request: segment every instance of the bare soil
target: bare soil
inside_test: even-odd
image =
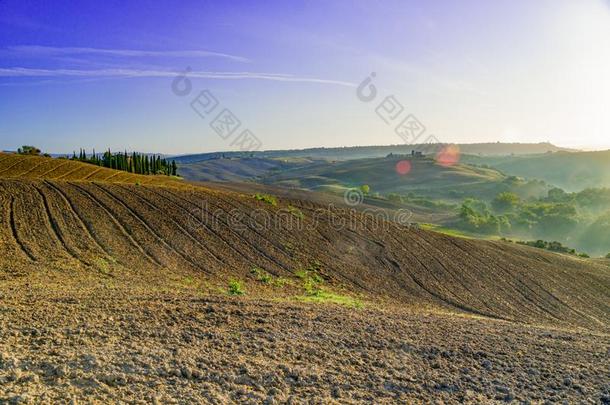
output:
[[[85,281],[55,280],[51,283],[38,281],[2,283],[0,319],[0,403],[217,403],[298,403],[485,403],[608,403],[610,399],[610,336],[584,330],[556,329],[454,314],[372,305],[360,309],[255,297],[232,297],[173,287],[172,292],[151,282],[147,286],[90,280]]]

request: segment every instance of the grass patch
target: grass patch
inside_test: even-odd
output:
[[[289,205],[287,209],[289,213],[298,218],[302,220],[303,218],[304,220],[305,216],[303,212],[299,209],[293,206]]]
[[[256,280],[261,282],[265,284],[270,284],[273,280],[273,276],[266,271],[262,269],[256,267],[251,269],[250,273],[256,278]]]
[[[430,224],[420,224],[420,229],[431,231],[433,231],[450,236],[468,239],[493,239],[493,238],[477,235],[458,230],[457,229],[447,228],[438,225]]]
[[[258,193],[254,195],[254,198],[258,201],[260,201],[268,204],[273,206],[277,206],[278,205],[278,201],[276,197],[266,194],[264,194]]]
[[[241,295],[245,295],[246,292],[241,281],[234,279],[233,279],[229,281],[228,294],[237,296]]]
[[[288,279],[281,277],[276,277],[278,278],[274,278],[271,283],[274,287],[283,288],[284,286],[292,284],[292,282]]]
[[[264,284],[270,285],[274,287],[278,287],[281,288],[288,284],[291,284],[291,281],[285,278],[281,277],[275,277],[266,271],[262,269],[256,267],[251,269],[250,273],[254,276],[256,280]]]
[[[346,295],[342,295],[320,289],[313,294],[307,294],[303,296],[299,296],[295,297],[296,300],[304,302],[321,303],[327,303],[341,305],[353,308],[362,309],[364,306],[363,302],[355,298]]]

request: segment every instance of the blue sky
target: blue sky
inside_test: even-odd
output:
[[[374,112],[381,99],[392,95],[424,124],[428,133],[445,142],[519,141],[524,142],[550,141],[561,145],[586,148],[610,148],[610,79],[610,6],[606,0],[474,1],[268,1],[96,2],[0,0],[0,149],[13,149],[23,144],[34,144],[49,152],[65,152],[81,147],[122,149],[171,153],[228,150],[236,148],[210,128],[211,117],[201,118],[190,108],[190,100],[206,88],[241,121],[241,129],[248,129],[260,139],[263,149],[402,143],[402,139]],[[370,104],[356,98],[356,86],[373,71],[376,75],[374,83],[381,96]],[[171,92],[174,76],[190,67],[193,92],[183,98]]]

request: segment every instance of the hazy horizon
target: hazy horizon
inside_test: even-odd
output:
[[[398,143],[394,144],[378,144],[356,145],[324,146],[315,146],[300,148],[278,149],[262,149],[255,152],[296,151],[314,149],[370,148],[381,147],[393,147],[410,146],[403,143]],[[201,151],[194,150],[183,153],[168,153],[164,151],[136,149],[127,149],[128,154],[134,152],[149,154],[157,154],[176,157],[181,156],[204,154],[225,153],[245,153],[237,149]],[[470,142],[458,143],[462,145],[493,144],[499,143],[507,145],[512,144],[530,145],[547,144],[554,146],[558,148],[570,150],[575,152],[603,152],[610,151],[610,148],[591,149],[566,147],[548,142],[535,142],[531,143],[523,142],[493,142]],[[82,147],[78,147],[69,151],[54,151],[42,150],[43,153],[48,153],[54,156],[72,155],[74,153],[78,154]],[[92,148],[83,148],[88,155],[95,149],[96,153],[100,154],[109,149],[113,152],[123,152],[126,148],[106,148],[100,149]],[[16,152],[18,147],[0,150],[4,152]],[[18,145],[20,147],[25,145]]]
[[[414,114],[429,134],[444,143],[518,142],[525,143],[549,142],[560,147],[588,150],[610,149],[610,78],[610,4],[607,0],[486,2],[479,0],[448,2],[391,1],[383,5],[366,1],[309,2],[252,4],[247,2],[161,3],[132,2],[114,7],[102,7],[93,2],[40,4],[36,2],[8,0],[0,4],[0,149],[13,150],[26,143],[57,154],[78,148],[152,151],[171,155],[235,150],[234,139],[220,137],[209,125],[220,110],[229,109],[241,124],[236,134],[247,129],[260,141],[260,150],[399,144],[404,141],[394,131],[395,121],[388,125],[375,111],[385,97],[394,95],[405,115]],[[202,90],[208,90],[219,103],[213,115],[202,118],[189,105]],[[356,96],[359,84],[373,73],[378,96],[373,102],[364,102]],[[173,83],[176,75],[188,69],[192,88],[188,95],[177,95]]]

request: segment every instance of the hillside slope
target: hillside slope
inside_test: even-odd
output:
[[[322,162],[269,175],[262,179],[262,183],[290,187],[296,187],[314,190],[330,190],[334,188],[355,187],[365,184],[369,185],[372,192],[384,194],[396,193],[404,195],[411,193],[421,196],[459,201],[469,197],[492,199],[500,192],[509,191],[516,192],[524,197],[546,195],[547,190],[543,184],[535,183],[516,182],[494,169],[476,167],[464,164],[444,165],[428,158],[412,158],[408,156],[391,156],[382,158],[363,159],[340,162]]]
[[[537,178],[571,192],[578,191],[588,188],[610,187],[610,151],[597,151],[595,152],[561,152],[530,156],[515,156],[493,157],[468,156],[464,158],[469,162],[490,165],[508,174],[529,178]]]
[[[66,181],[80,180],[85,181],[101,181],[117,183],[161,184],[177,184],[177,179],[166,176],[148,176],[119,171],[71,160],[12,154],[0,153],[0,178],[35,179],[48,179]]]
[[[406,228],[394,223],[373,220],[351,211],[298,200],[283,200],[276,206],[255,200],[252,196],[173,183],[172,187],[165,185],[140,185],[93,181],[81,175],[81,181],[21,178],[5,165],[0,174],[0,269],[9,274],[33,273],[42,267],[64,269],[77,268],[93,270],[110,277],[114,269],[154,274],[173,269],[207,275],[211,280],[248,279],[254,266],[275,275],[295,280],[297,271],[314,265],[329,285],[401,304],[432,307],[496,318],[539,323],[606,328],[610,321],[610,266],[504,243],[457,239],[431,232]],[[45,159],[33,157],[29,163],[33,167],[47,163]],[[79,173],[89,168],[74,166],[68,173]],[[14,162],[12,168],[26,163]],[[298,217],[288,213],[301,212]],[[111,180],[122,175],[117,172]]]

